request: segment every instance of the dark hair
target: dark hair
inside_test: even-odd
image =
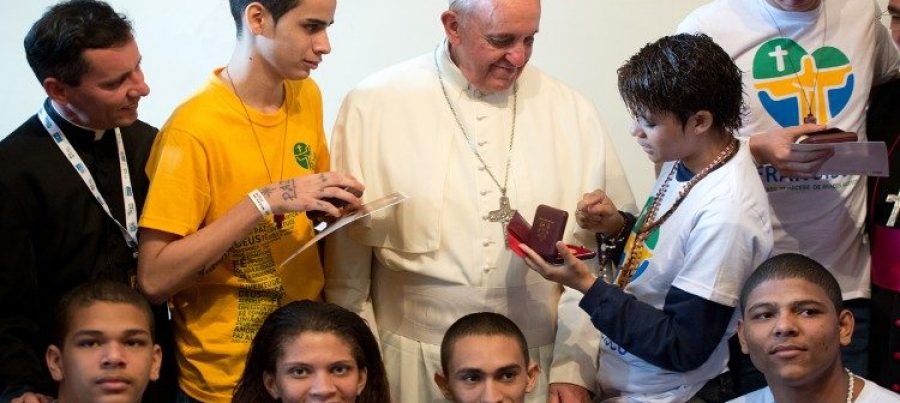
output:
[[[527,342],[522,332],[514,322],[502,314],[490,312],[481,312],[466,315],[454,322],[444,334],[441,345],[441,364],[444,375],[448,374],[448,367],[455,343],[461,338],[467,336],[481,335],[490,336],[494,335],[511,337],[518,343],[526,365],[530,362]]]
[[[39,82],[43,83],[46,78],[53,77],[70,86],[80,86],[82,76],[91,68],[83,56],[84,51],[90,49],[102,49],[122,46],[133,38],[131,23],[122,15],[117,13],[105,2],[93,0],[70,0],[52,6],[34,23],[24,39],[24,46],[27,60]]]
[[[647,112],[653,113],[670,112],[676,116],[683,125],[692,114],[703,110],[709,111],[713,116],[713,125],[729,134],[741,127],[743,108],[743,96],[741,72],[727,53],[705,34],[679,34],[664,37],[643,47],[618,69],[618,86],[621,96],[631,113],[637,116]]]
[[[151,340],[155,340],[155,326],[154,317],[149,304],[143,296],[126,284],[109,280],[99,280],[80,285],[66,293],[58,303],[55,315],[53,339],[55,345],[61,348],[70,329],[72,318],[76,310],[87,308],[98,302],[125,304],[136,307],[143,313],[147,320],[151,336]]]
[[[275,25],[282,16],[300,4],[302,0],[230,0],[230,10],[235,22],[237,36],[240,37],[243,24],[243,13],[247,6],[253,3],[259,3],[271,14]]]
[[[277,361],[284,355],[283,346],[305,332],[324,332],[333,334],[345,341],[349,346],[358,367],[367,371],[366,385],[356,400],[361,403],[377,403],[390,402],[390,394],[387,380],[377,341],[366,323],[360,316],[334,304],[304,300],[292,302],[273,311],[264,321],[252,342],[243,373],[236,387],[232,402],[248,403],[267,402],[277,402],[269,394],[263,383],[263,373],[275,374]]]
[[[750,276],[742,288],[740,295],[740,301],[741,313],[745,312],[748,296],[763,282],[773,279],[787,279],[796,278],[805,280],[821,288],[832,302],[836,313],[840,313],[844,309],[840,287],[835,278],[820,264],[816,261],[803,255],[794,253],[786,253],[771,257],[762,263]]]

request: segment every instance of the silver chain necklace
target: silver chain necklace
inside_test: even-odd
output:
[[[503,238],[506,239],[506,227],[515,212],[511,207],[507,194],[508,188],[509,172],[511,163],[515,134],[515,128],[517,109],[517,97],[518,85],[514,83],[513,90],[513,105],[512,124],[508,152],[505,169],[505,176],[502,186],[494,174],[489,168],[484,159],[473,144],[472,140],[461,121],[449,97],[438,60],[438,51],[436,50],[434,54],[434,61],[443,94],[449,108],[470,149],[477,158],[481,164],[482,169],[487,172],[500,191],[499,208],[496,210],[490,211],[488,215],[482,217],[485,221],[494,222],[500,222],[503,228],[504,234]]]

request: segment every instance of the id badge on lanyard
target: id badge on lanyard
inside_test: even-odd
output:
[[[137,234],[138,229],[137,218],[137,208],[134,197],[130,175],[120,129],[116,127],[115,132],[120,170],[124,208],[126,222],[123,226],[112,214],[108,204],[102,196],[96,183],[89,170],[59,127],[49,115],[45,106],[38,110],[38,117],[53,140],[81,178],[97,202],[112,221],[116,224],[133,255],[136,259],[138,253]]]

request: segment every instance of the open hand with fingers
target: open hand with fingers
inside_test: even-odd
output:
[[[335,172],[325,172],[320,174],[298,176],[259,189],[269,203],[274,214],[283,214],[288,212],[319,211],[333,217],[339,217],[346,212],[357,209],[360,205],[360,198],[365,187],[351,176]]]
[[[587,264],[576,257],[568,247],[562,242],[557,242],[556,247],[565,262],[561,265],[554,265],[549,263],[542,258],[533,250],[524,244],[520,244],[521,249],[526,253],[525,263],[533,270],[540,274],[544,278],[585,293],[593,285],[597,278],[590,270]]]
[[[613,202],[603,191],[598,189],[583,195],[581,200],[577,204],[575,216],[577,224],[581,227],[595,233],[599,233],[608,236],[612,236],[618,233],[626,221],[624,219]]]
[[[791,147],[799,137],[825,129],[825,126],[814,124],[804,124],[804,125],[778,129],[767,132],[752,135],[749,140],[750,150],[758,164],[771,164],[784,176],[800,178],[813,178],[826,160],[835,153],[830,149],[821,149],[814,151],[806,151],[796,150]]]

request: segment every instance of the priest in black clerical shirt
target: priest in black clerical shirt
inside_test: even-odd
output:
[[[53,5],[32,27],[24,41],[28,61],[49,98],[41,105],[34,105],[38,112],[0,142],[0,333],[0,402],[49,402],[57,390],[46,368],[44,354],[53,334],[52,324],[57,302],[66,291],[90,280],[107,279],[133,284],[136,267],[137,221],[149,184],[143,169],[157,130],[136,118],[139,100],[150,92],[140,67],[141,57],[128,20],[101,1],[75,0]],[[156,338],[164,348],[163,377],[148,389],[144,401],[173,402],[175,383],[171,331],[164,306],[156,307]]]

